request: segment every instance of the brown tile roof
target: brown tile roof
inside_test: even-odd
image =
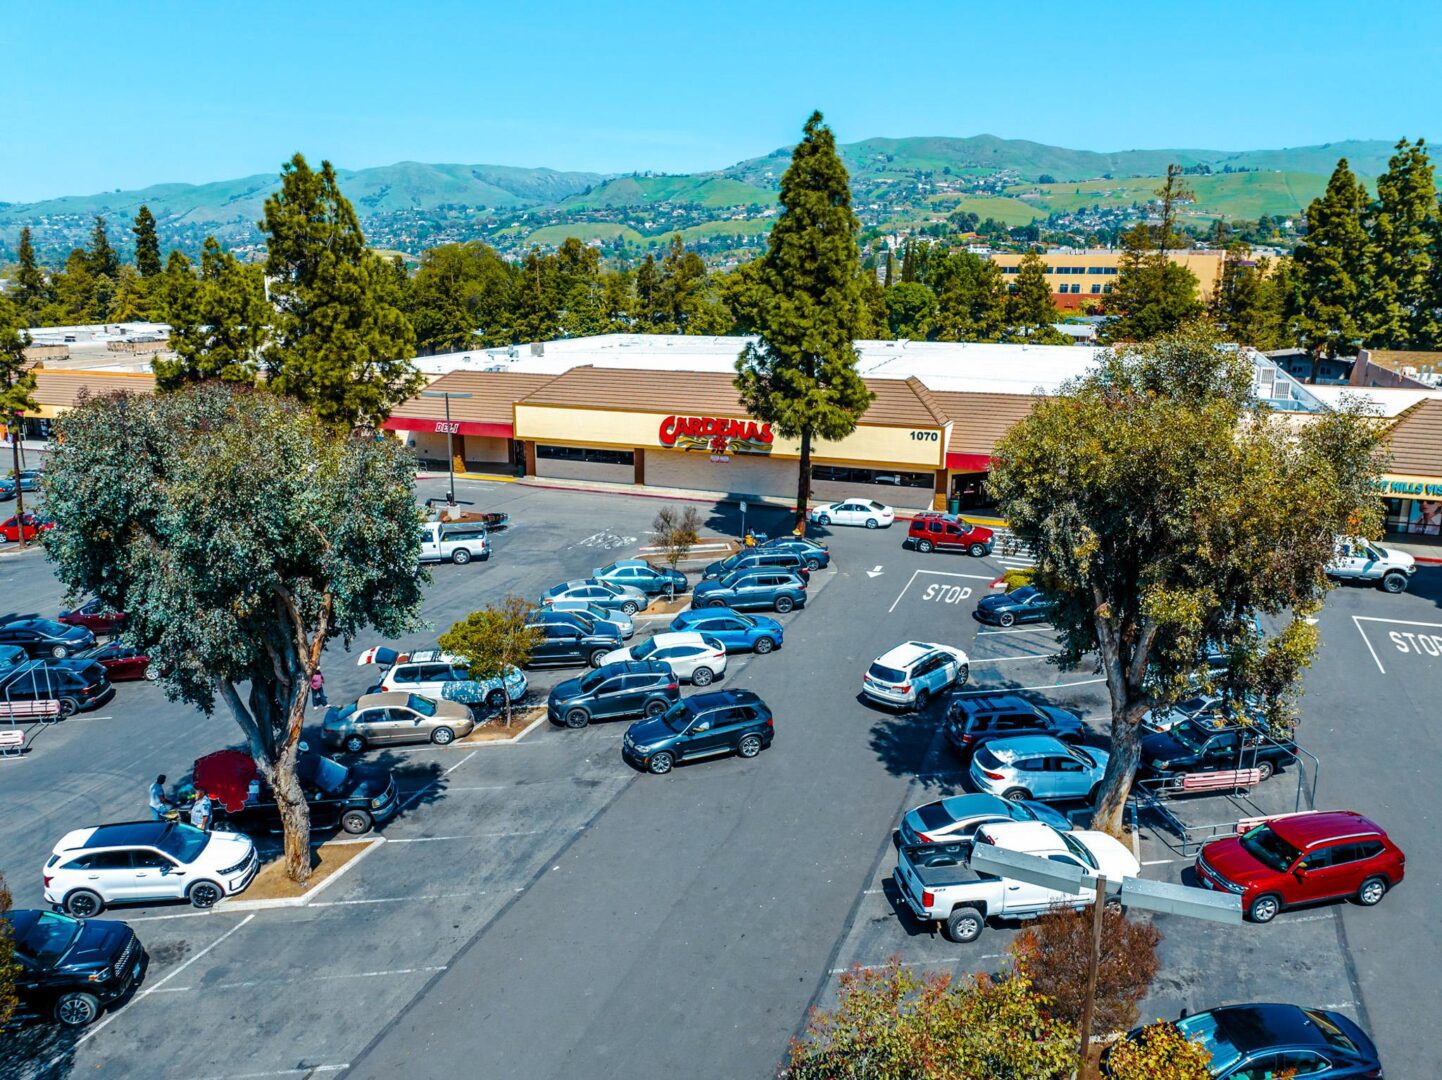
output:
[[[1442,352],[1434,351],[1394,350],[1367,350],[1367,358],[1372,362],[1396,371],[1408,366],[1420,369],[1428,367],[1442,367]]]
[[[154,375],[147,373],[48,370],[41,367],[35,371],[37,382],[35,398],[40,404],[55,407],[75,407],[82,388],[88,389],[91,397],[121,389],[137,393],[150,393],[154,391]]]
[[[1442,399],[1431,398],[1419,402],[1401,413],[1394,422],[1388,437],[1392,460],[1389,471],[1400,475],[1433,476],[1442,475]]]
[[[451,398],[450,413],[452,420],[485,423],[511,424],[513,418],[512,405],[557,378],[551,374],[527,374],[511,372],[474,372],[459,371],[445,374],[428,385],[427,390],[470,394],[470,398]],[[404,402],[393,410],[392,416],[403,418],[438,419],[443,418],[446,403],[443,399],[417,396]]]
[[[939,391],[931,393],[953,424],[948,453],[982,454],[989,455],[998,440],[1013,426],[1028,415],[1037,399],[1033,395]]]
[[[692,414],[740,415],[743,411],[731,374],[723,372],[663,371],[623,368],[606,368],[588,365],[572,368],[524,398],[524,404],[582,407]],[[945,415],[935,406],[932,394],[917,380],[870,379],[865,384],[877,395],[863,418],[863,423],[937,428],[945,423]]]

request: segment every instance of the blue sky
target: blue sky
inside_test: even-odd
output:
[[[1115,0],[1093,5],[1005,2],[822,3],[522,2],[247,0],[243,3],[0,1],[0,200],[17,201],[174,181],[199,182],[274,171],[295,149],[351,169],[403,160],[548,166],[603,171],[690,171],[724,166],[795,141],[808,110],[819,106],[844,142],[872,136],[993,134],[1095,150],[1164,147],[1243,149],[1442,133],[1442,3],[1266,0],[1191,4]]]

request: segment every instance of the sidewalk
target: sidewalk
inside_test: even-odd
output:
[[[1384,538],[1380,543],[1385,547],[1393,548],[1413,555],[1419,564],[1442,564],[1442,544],[1434,543],[1412,543],[1395,541],[1389,538]]]

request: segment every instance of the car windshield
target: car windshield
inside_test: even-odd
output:
[[[654,637],[648,639],[641,644],[632,649],[631,656],[635,659],[645,659],[651,655],[656,649],[656,640]]]
[[[1357,1048],[1354,1042],[1347,1036],[1345,1032],[1323,1013],[1313,1010],[1304,1010],[1305,1014],[1316,1026],[1326,1041],[1335,1048],[1351,1054],[1357,1053]]]
[[[1171,736],[1191,751],[1195,753],[1200,752],[1205,748],[1209,738],[1209,733],[1194,721],[1190,719],[1173,727],[1170,732]]]
[[[414,712],[424,716],[431,717],[435,715],[437,706],[433,700],[413,694],[407,697],[407,706]]]
[[[33,958],[41,968],[53,967],[65,954],[80,935],[82,927],[80,922],[65,916],[49,912],[41,912],[30,926],[19,933],[16,943],[20,951]]]
[[[581,677],[578,684],[581,690],[585,692],[592,692],[607,678],[611,676],[599,668]]]
[[[1098,869],[1098,865],[1092,853],[1074,837],[1067,833],[1060,833],[1061,838],[1070,852],[1081,860],[1083,864],[1094,870]]]
[[[875,662],[869,667],[868,674],[873,678],[884,682],[897,683],[905,682],[907,677],[905,672]]]
[[[1176,1027],[1187,1039],[1197,1042],[1211,1055],[1210,1068],[1212,1076],[1221,1076],[1242,1057],[1242,1053],[1220,1028],[1215,1015],[1211,1013],[1201,1013],[1176,1021]]]
[[[1039,590],[1032,586],[1022,586],[1009,594],[1009,599],[1019,603],[1029,602],[1034,597],[1038,594]]]
[[[173,824],[168,827],[156,846],[183,864],[192,863],[209,842],[210,835],[201,830],[185,824]]]
[[[1256,827],[1243,835],[1240,841],[1243,848],[1254,858],[1274,871],[1284,871],[1298,858],[1300,851],[1273,831],[1270,826],[1264,824]]]
[[[678,701],[669,708],[663,715],[663,721],[673,732],[682,733],[690,726],[692,717],[685,701]]]
[[[608,581],[600,581],[599,584],[604,588],[614,595],[623,595],[623,590],[620,586]]]

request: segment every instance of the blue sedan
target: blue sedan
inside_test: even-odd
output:
[[[676,616],[669,628],[673,631],[696,631],[719,642],[727,652],[748,651],[765,654],[782,645],[784,632],[778,622],[766,616],[745,615],[724,606],[683,611]]]

